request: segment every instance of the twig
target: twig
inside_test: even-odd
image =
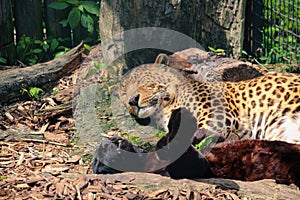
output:
[[[81,194],[80,190],[78,186],[75,186],[77,192],[78,198],[80,200],[82,200]]]
[[[56,145],[66,147],[69,145],[61,143],[56,142],[43,140],[35,139],[19,138],[21,139],[17,139],[20,141],[27,142],[33,142],[44,143]]]

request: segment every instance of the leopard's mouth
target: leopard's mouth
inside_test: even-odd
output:
[[[151,116],[156,110],[155,106],[151,106],[149,107],[140,107],[138,110],[137,116],[140,118],[146,118]]]
[[[132,106],[130,110],[131,110],[130,114],[134,117],[135,120],[138,124],[146,126],[150,124],[151,122],[151,118],[150,118],[152,111],[153,108],[151,107],[144,107]]]
[[[135,116],[132,117],[134,117],[136,122],[141,125],[146,126],[148,126],[151,122],[151,118],[149,117],[144,118],[140,118]]]
[[[141,106],[141,104],[139,100],[140,96],[138,93],[137,95],[133,95],[129,100],[128,102],[129,106],[129,110],[131,114],[138,118],[147,118],[154,114],[157,110],[159,106],[158,101],[158,97],[155,96],[151,101],[149,105],[145,106]]]

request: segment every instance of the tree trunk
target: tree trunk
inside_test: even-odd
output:
[[[126,63],[130,67],[144,63],[153,62],[157,54],[163,52],[171,53],[193,47],[199,47],[200,43],[206,50],[208,46],[225,49],[228,54],[237,57],[241,54],[242,47],[244,24],[244,16],[245,0],[233,1],[228,2],[224,0],[214,1],[190,0],[156,0],[150,1],[146,0],[134,1],[108,0],[101,1],[100,16],[100,31],[104,56],[110,64],[115,58],[125,54],[125,63],[118,65],[120,71],[126,69]],[[117,36],[115,35],[125,31],[136,28],[144,28],[147,27],[153,27],[166,28],[166,30],[141,29],[135,32],[128,34],[126,32]],[[178,33],[181,33],[190,38],[195,40],[194,43],[190,42],[183,36]],[[131,48],[134,43],[135,48]],[[168,47],[173,44],[173,48]]]
[[[3,64],[12,64],[15,60],[14,36],[13,31],[13,23],[12,10],[12,6],[11,1],[4,0],[0,0],[0,28],[1,32],[0,43],[0,59],[1,57],[7,60],[7,63],[1,63],[0,61],[0,65]]]
[[[41,0],[27,0],[25,1],[15,0],[15,24],[16,28],[17,40],[23,35],[29,36],[31,39],[35,40],[39,39],[39,40],[43,38],[42,17],[42,7]]]
[[[71,30],[69,26],[65,27],[63,27],[60,23],[61,20],[69,18],[68,17],[68,13],[69,15],[70,10],[64,9],[66,10],[58,10],[48,7],[49,4],[53,2],[57,2],[57,0],[45,0],[44,3],[45,17],[45,21],[47,32],[47,38],[71,38]],[[64,46],[71,46],[72,41],[64,41],[59,44],[62,44]]]

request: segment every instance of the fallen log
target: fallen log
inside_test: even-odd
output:
[[[23,68],[18,68],[1,71],[0,76],[0,104],[2,104],[16,101],[16,100],[24,98],[24,97],[20,91],[24,88],[37,87],[41,88],[46,91],[47,91],[62,77],[69,74],[79,67],[83,60],[82,55],[83,51],[83,42],[65,54],[61,56],[50,61]]]
[[[159,54],[156,59],[155,63],[165,64],[171,67],[182,71],[184,75],[197,81],[202,82],[226,81],[230,81],[234,82],[251,79],[265,74],[266,70],[260,67],[249,62],[244,62],[239,60],[226,57],[222,55],[218,55],[211,52],[207,52],[203,50],[195,48],[190,48],[179,52],[175,52],[175,53],[169,56],[165,54]]]
[[[167,190],[174,194],[177,190],[184,191],[188,190],[194,194],[198,192],[200,193],[215,192],[219,189],[223,189],[216,194],[222,194],[223,190],[231,193],[235,193],[238,197],[234,198],[227,197],[226,199],[263,199],[267,200],[282,199],[299,199],[300,191],[294,186],[290,186],[277,184],[272,180],[262,180],[251,182],[247,182],[235,180],[218,178],[204,179],[196,179],[192,180],[188,179],[183,179],[175,180],[171,178],[155,174],[134,172],[125,172],[127,173],[109,174],[92,174],[84,175],[86,177],[91,181],[99,179],[111,183],[122,183],[130,187],[139,189],[148,194],[155,192]],[[60,177],[71,179],[82,177],[83,175],[63,173]],[[98,191],[101,191],[101,188],[98,183]],[[185,198],[188,199],[197,199],[195,198]]]

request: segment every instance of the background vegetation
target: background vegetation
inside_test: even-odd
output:
[[[259,58],[267,64],[274,63],[298,63],[299,65],[300,57],[300,0],[263,0],[264,6],[263,12],[264,22],[262,36],[262,43],[265,54]]]

